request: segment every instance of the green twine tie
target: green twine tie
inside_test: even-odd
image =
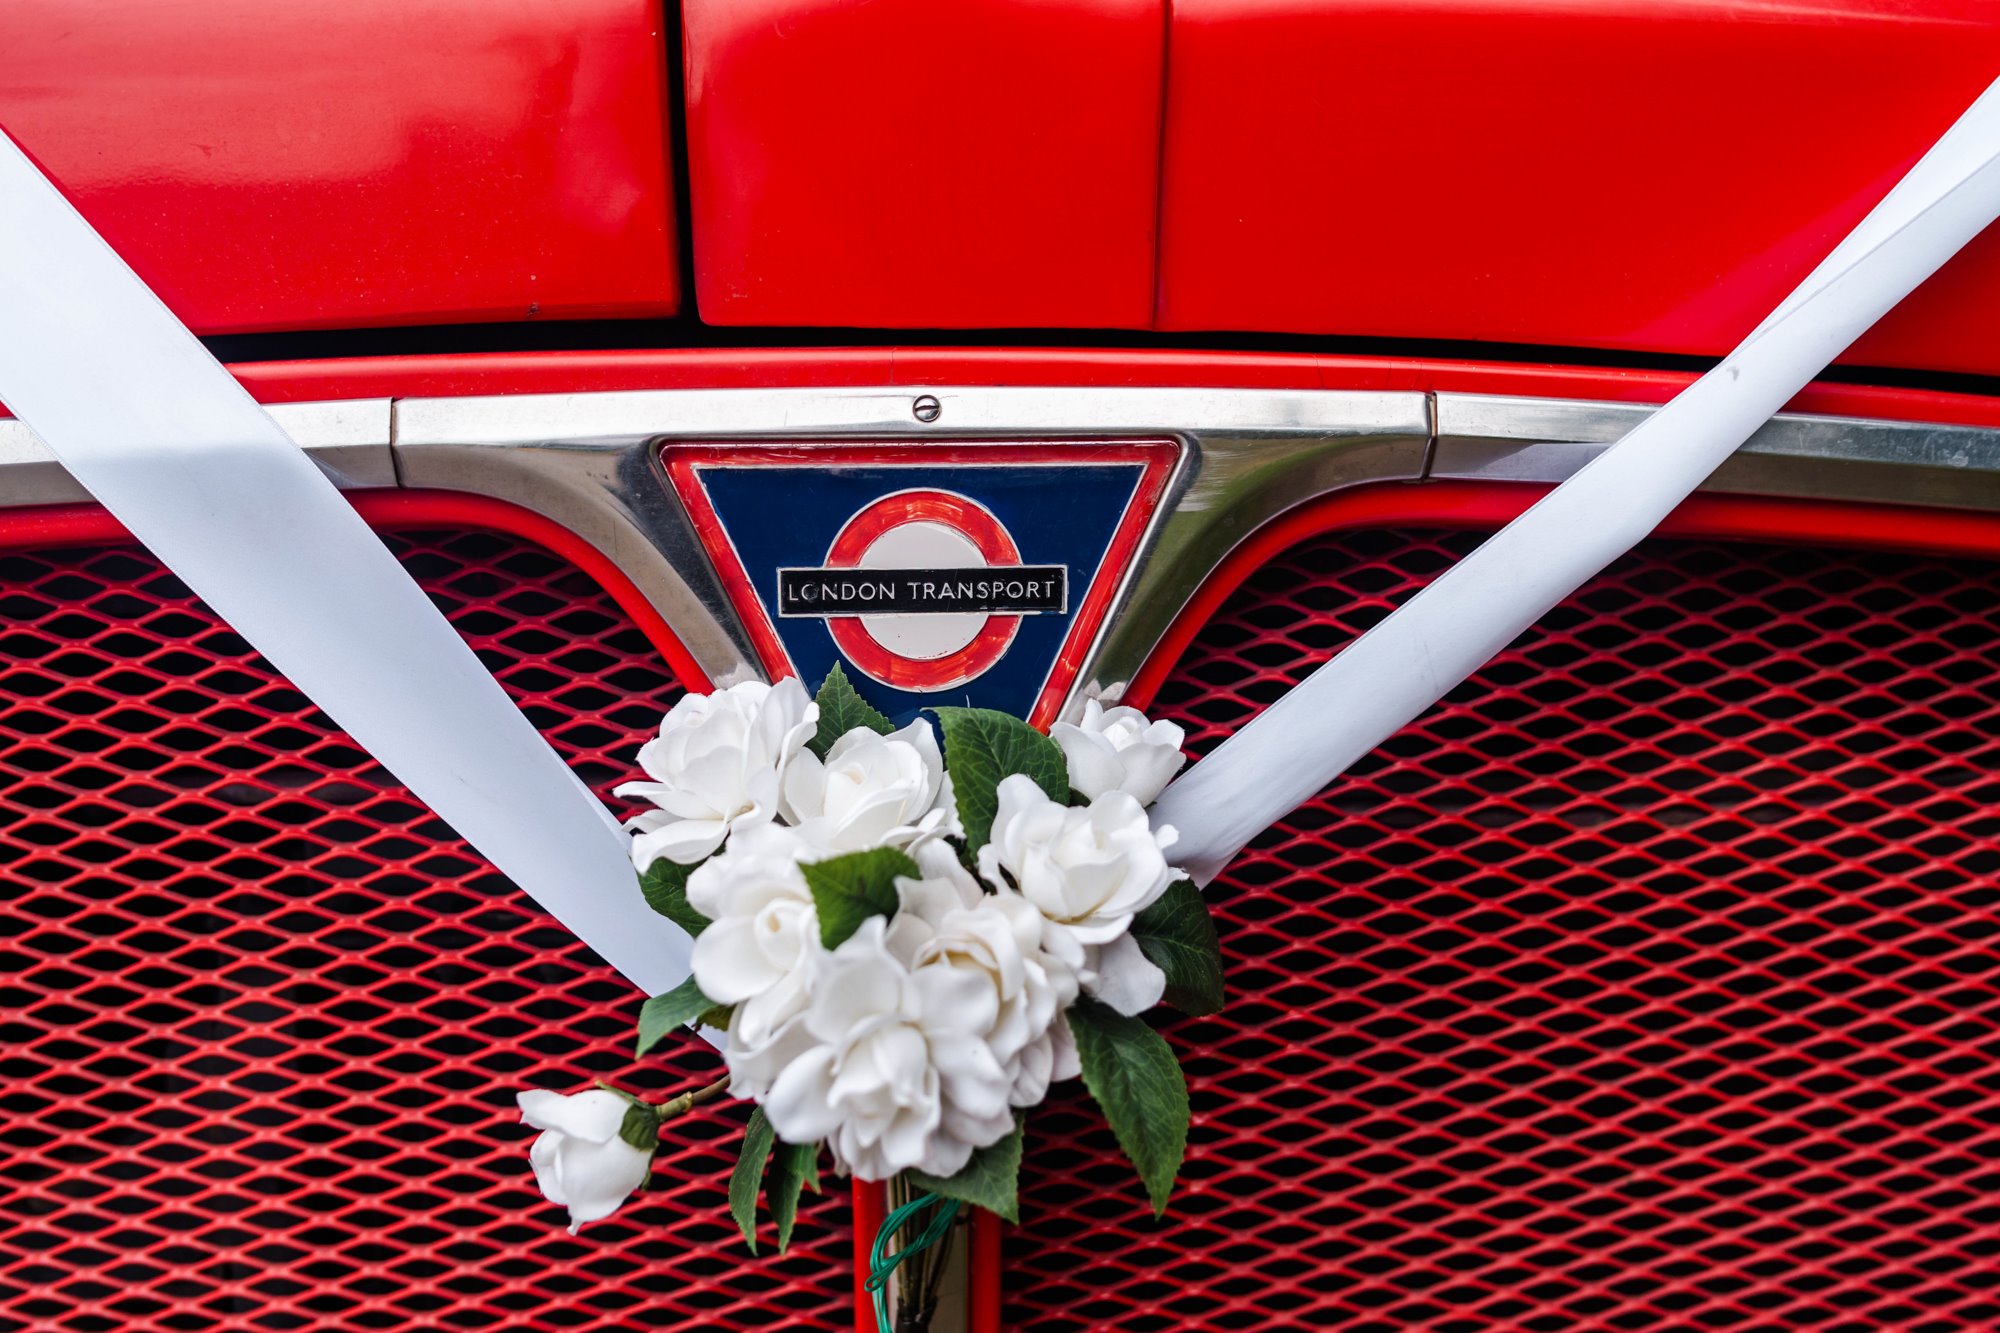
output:
[[[888,1290],[897,1268],[906,1260],[936,1245],[947,1235],[960,1205],[959,1201],[927,1193],[901,1206],[889,1214],[879,1230],[870,1254],[871,1271],[864,1284],[872,1296],[880,1333],[894,1333],[888,1313]],[[924,1229],[914,1240],[892,1254],[887,1253],[887,1247],[896,1233],[922,1209],[939,1205]]]

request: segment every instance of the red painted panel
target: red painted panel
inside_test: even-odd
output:
[[[1559,0],[1175,0],[1163,175],[1160,327],[1464,339],[1718,355],[1750,330],[2000,70],[2000,19],[1981,0],[1821,0]],[[2000,372],[2000,236],[1987,235],[1854,348],[1857,363]]]
[[[181,318],[202,333],[430,322],[671,313],[678,301],[666,132],[665,45],[658,0],[343,0],[323,5],[263,0],[9,0],[0,10],[0,121]]]
[[[883,327],[1148,327],[1152,316],[1163,17],[1161,0],[687,0],[684,15],[697,307],[709,323]]]

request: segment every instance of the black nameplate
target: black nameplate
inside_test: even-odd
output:
[[[1066,609],[1067,567],[1054,565],[935,569],[826,569],[782,568],[778,570],[779,616],[797,618],[869,615],[950,614],[1022,614],[1063,613]]]

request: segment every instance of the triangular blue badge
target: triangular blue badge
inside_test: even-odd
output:
[[[669,445],[662,462],[773,678],[791,673],[814,686],[838,660],[868,700],[901,724],[924,708],[954,704],[993,708],[1046,724],[1061,705],[1156,511],[1180,448],[1170,441],[1100,442]]]

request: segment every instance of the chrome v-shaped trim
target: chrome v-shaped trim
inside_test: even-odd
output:
[[[605,553],[661,612],[697,661],[719,685],[760,674],[748,637],[657,463],[663,441],[882,439],[951,441],[1120,435],[1178,438],[1186,452],[1071,696],[1115,696],[1143,665],[1175,617],[1228,553],[1256,530],[1297,505],[1364,483],[1448,480],[1560,482],[1654,409],[1639,404],[1475,394],[1176,388],[880,387],[829,389],[721,389],[361,400],[276,406],[273,413],[344,486],[437,488],[508,500],[563,525]],[[2000,429],[1796,414],[1773,419],[1705,484],[1711,492],[2000,510]],[[71,502],[88,498],[18,423],[0,420],[0,507]],[[936,399],[934,420],[918,420],[918,399]]]

